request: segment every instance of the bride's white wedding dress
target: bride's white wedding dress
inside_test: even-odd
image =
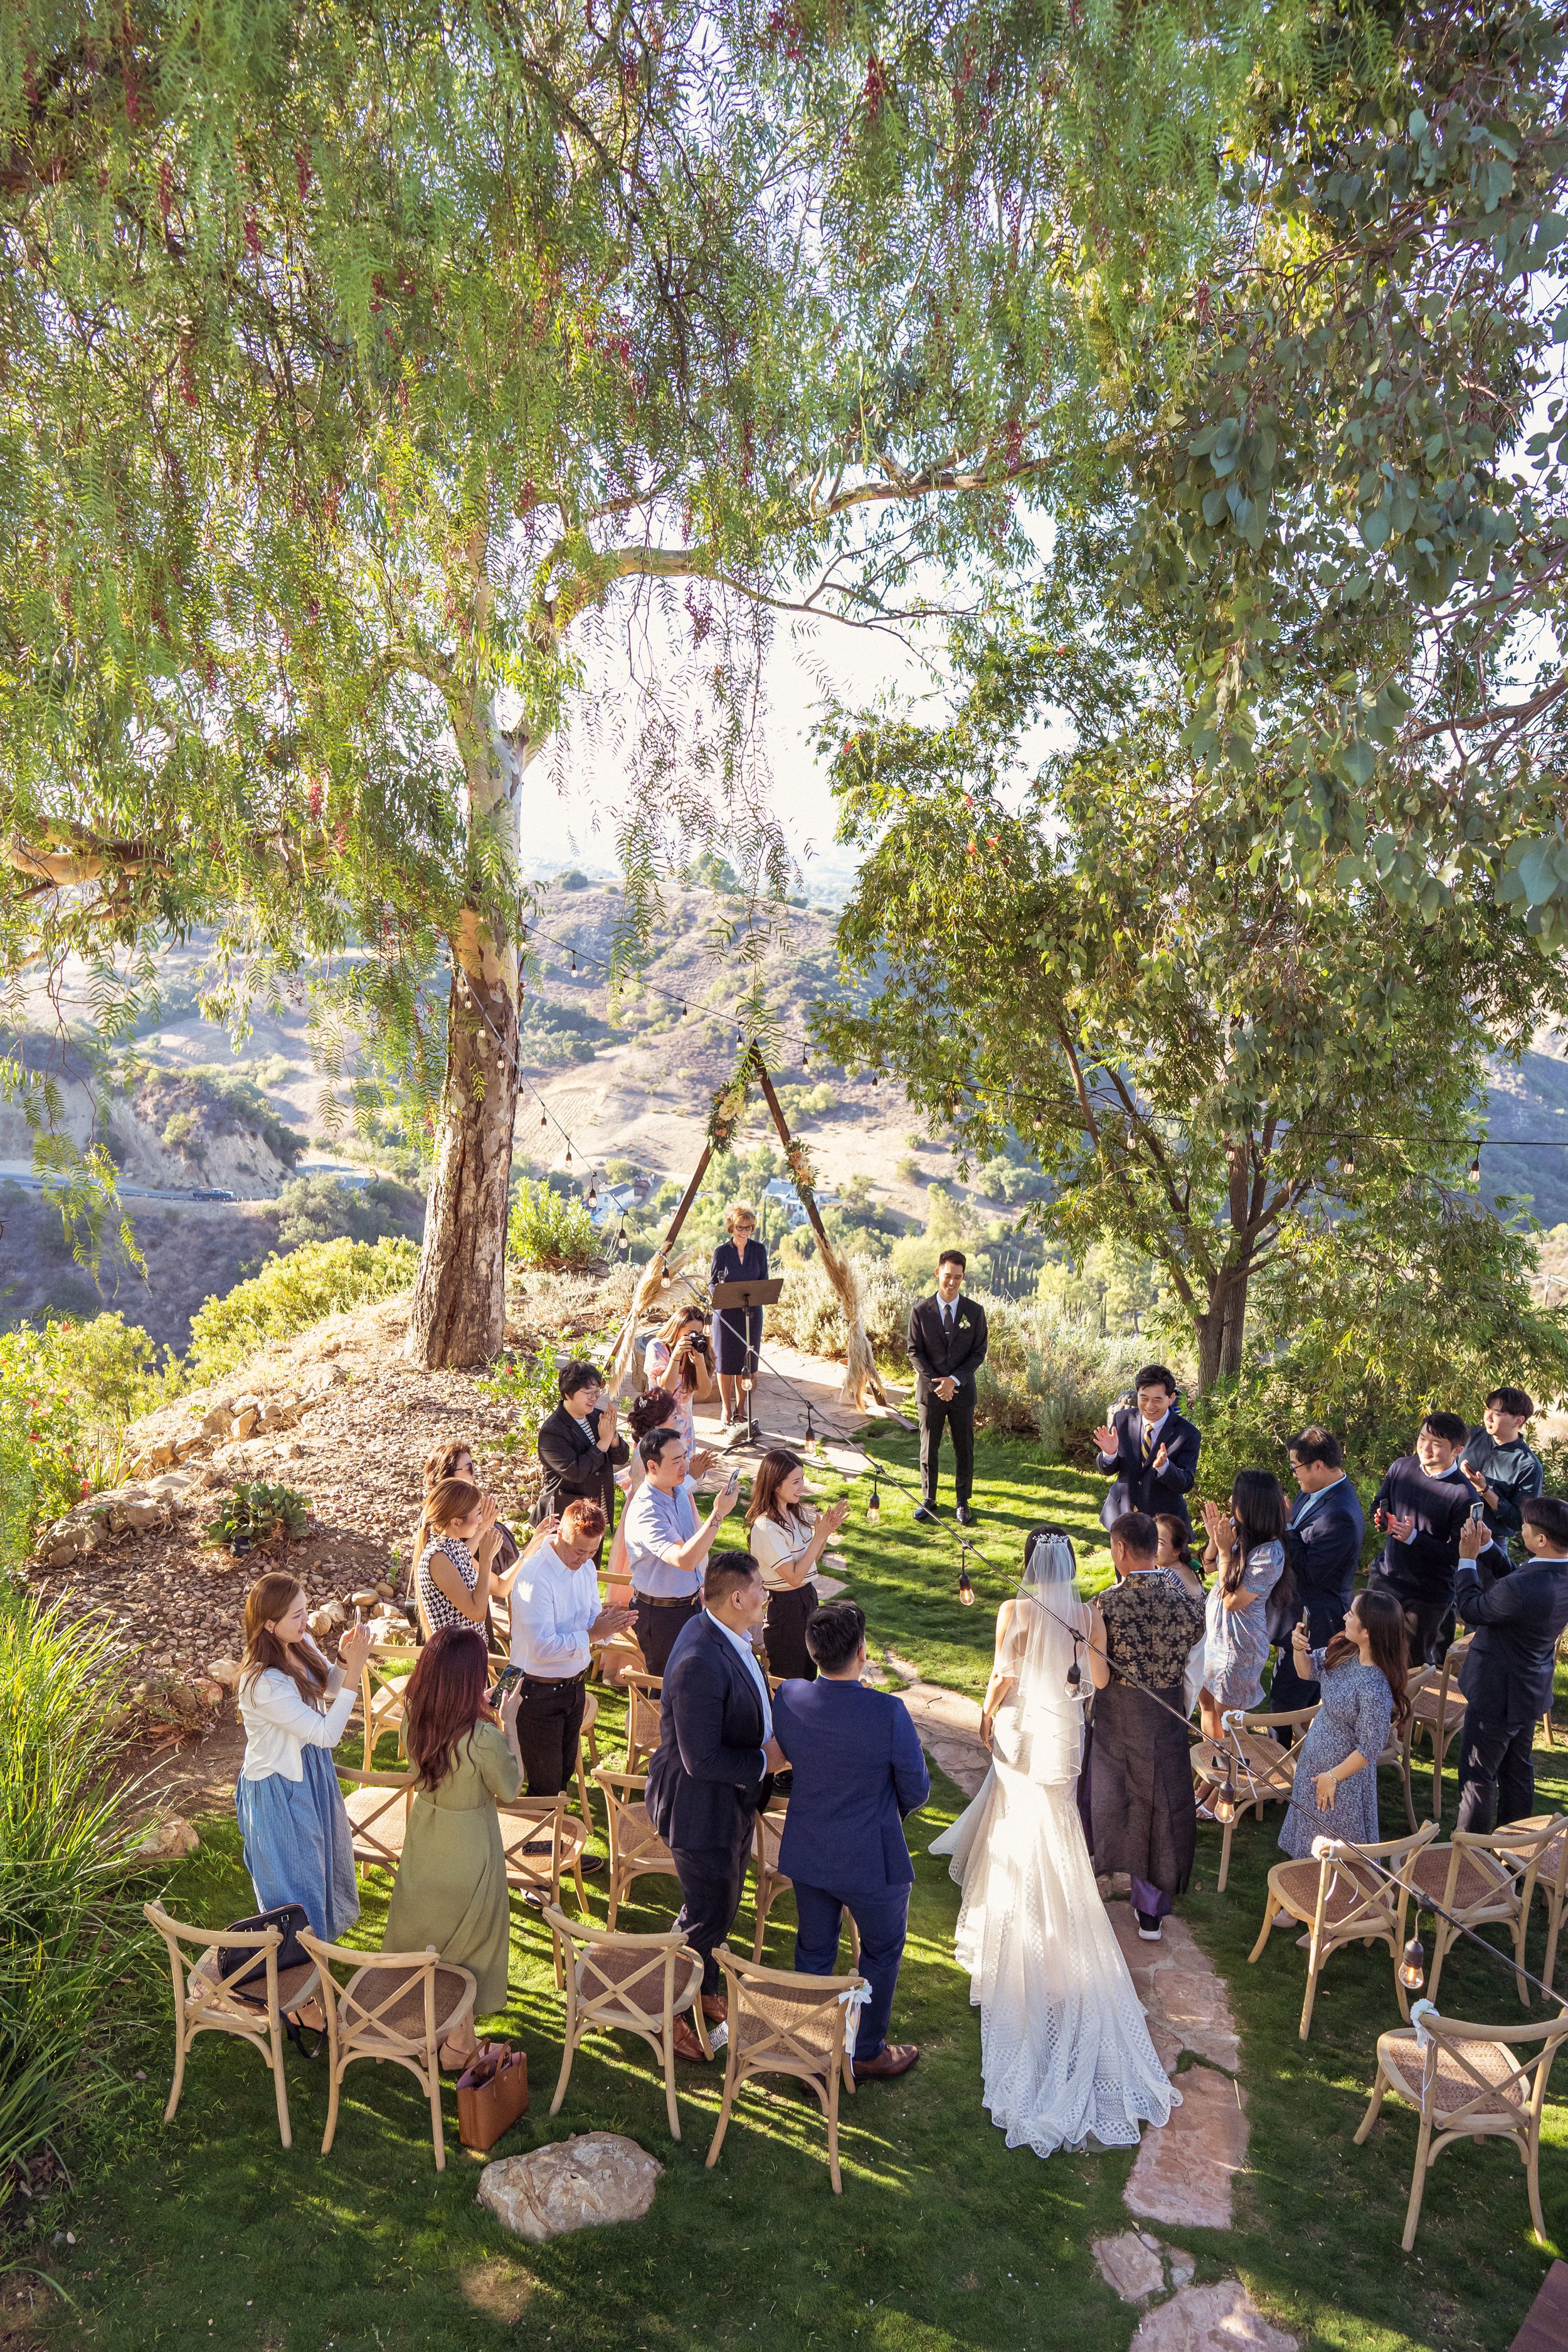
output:
[[[1075,1647],[1061,1618],[1087,1635],[1089,1613],[1074,1593],[1072,1553],[1064,1538],[1035,1537],[1003,1666],[1016,1680],[995,1714],[992,1768],[973,1802],[931,1850],[951,1855],[951,1874],[963,1890],[954,1950],[971,1975],[971,2000],[981,2008],[984,2103],[1011,2147],[1027,2146],[1044,2158],[1061,2147],[1136,2145],[1142,2121],[1163,2125],[1179,2099],[1155,2054],[1142,2008],[1100,1895],[1074,1798],[1083,1741],[1083,1708],[1065,1692]]]

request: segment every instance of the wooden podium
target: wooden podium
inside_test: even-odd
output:
[[[782,1296],[784,1282],[781,1277],[756,1281],[734,1281],[713,1284],[710,1292],[711,1307],[721,1317],[728,1310],[761,1308],[777,1302]],[[742,1375],[747,1408],[746,1442],[754,1445],[756,1438],[752,1401],[754,1373]]]

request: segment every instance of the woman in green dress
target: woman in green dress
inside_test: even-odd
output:
[[[384,1949],[405,1953],[437,1946],[444,1961],[472,1970],[478,1983],[474,2016],[501,2012],[508,2000],[510,1916],[505,1861],[496,1804],[518,1794],[522,1771],[514,1727],[521,1686],[510,1689],[497,1716],[486,1703],[487,1654],[483,1634],[476,1628],[455,1624],[438,1629],[425,1646],[406,1687],[402,1740],[418,1780],[388,1913]],[[441,2063],[449,2069],[468,2063],[477,2047],[471,2019],[459,2040],[442,2045]]]

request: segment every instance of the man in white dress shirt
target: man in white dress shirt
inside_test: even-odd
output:
[[[630,1609],[601,1606],[594,1556],[605,1531],[605,1513],[597,1502],[583,1498],[568,1504],[554,1538],[521,1560],[510,1586],[510,1660],[523,1674],[515,1729],[529,1796],[553,1796],[570,1785],[575,1771],[592,1643],[607,1642],[631,1622]]]

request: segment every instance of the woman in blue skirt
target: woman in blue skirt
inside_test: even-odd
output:
[[[247,1592],[237,1706],[247,1740],[235,1799],[246,1864],[253,1882],[258,1910],[295,1902],[305,1910],[312,1933],[334,1943],[360,1912],[350,1827],[331,1753],[344,1732],[372,1642],[368,1629],[357,1625],[341,1645],[342,1664],[331,1667],[306,1631],[306,1594],[297,1579],[279,1570],[262,1577]]]

